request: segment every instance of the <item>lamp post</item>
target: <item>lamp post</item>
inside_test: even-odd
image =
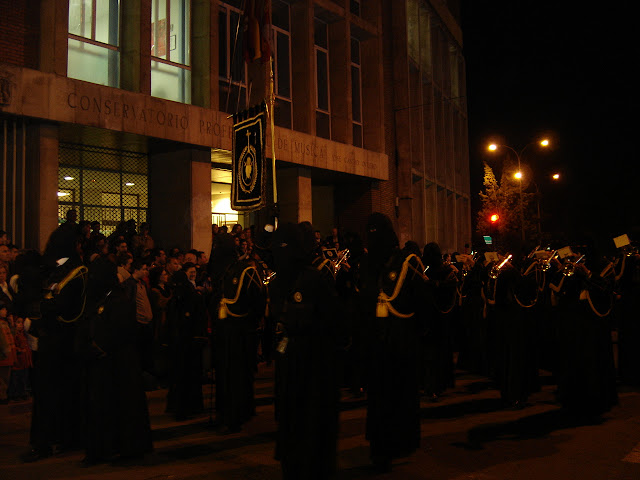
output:
[[[521,158],[527,148],[536,143],[542,147],[547,147],[550,143],[548,139],[543,139],[537,142],[531,142],[527,144],[519,151],[510,146],[502,144],[490,144],[487,148],[491,151],[496,151],[500,148],[505,148],[513,152],[517,158],[518,169],[514,176],[518,181],[519,201],[519,210],[521,234],[521,238],[523,243],[525,242],[524,215],[523,207],[522,184]],[[538,215],[539,213],[539,203],[538,205]]]

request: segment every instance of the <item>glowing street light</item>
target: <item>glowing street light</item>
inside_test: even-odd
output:
[[[507,145],[500,145],[493,143],[488,145],[488,150],[493,152],[497,151],[499,147],[505,148],[512,151],[516,156],[518,164],[518,169],[514,176],[515,179],[521,180],[523,176],[521,169],[521,158],[527,147],[536,143],[542,147],[547,147],[551,144],[548,139],[543,139],[536,142],[531,142],[525,145],[519,152]],[[521,230],[521,235],[523,244],[525,240],[524,221],[522,186],[522,182],[518,182],[519,194],[519,203]]]

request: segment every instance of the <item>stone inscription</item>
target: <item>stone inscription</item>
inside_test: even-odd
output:
[[[232,133],[233,131],[232,126],[230,123],[226,125],[219,123],[215,121],[210,121],[200,120],[199,125],[200,134],[207,135],[212,135],[217,137],[226,138],[232,139]]]
[[[179,114],[151,108],[142,108],[122,102],[109,99],[102,99],[85,95],[79,95],[74,92],[70,92],[67,97],[67,103],[70,108],[100,114],[116,117],[128,118],[146,123],[152,125],[153,124],[185,130],[189,129],[189,121],[188,117]]]

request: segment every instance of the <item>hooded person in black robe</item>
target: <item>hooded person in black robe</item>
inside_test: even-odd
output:
[[[427,396],[434,401],[447,389],[454,386],[453,332],[453,318],[457,297],[457,279],[451,265],[445,265],[439,245],[432,241],[424,247],[422,259],[429,279],[430,294],[429,299],[430,317],[429,328],[425,331],[423,339],[423,356],[424,382],[423,387]]]
[[[275,457],[281,462],[284,479],[325,479],[334,474],[336,468],[339,392],[336,371],[336,354],[338,315],[335,290],[320,271],[311,266],[314,240],[302,226],[288,223],[281,226],[274,234],[272,248],[277,277],[270,284],[272,313],[278,321],[279,340],[276,349],[276,421],[278,426]]]
[[[362,313],[369,326],[368,337],[368,356],[369,360],[367,421],[366,436],[370,443],[370,456],[378,470],[387,471],[391,468],[391,459],[409,455],[419,447],[420,441],[419,337],[427,320],[425,311],[426,285],[427,280],[421,260],[414,254],[407,255],[398,248],[398,241],[389,218],[378,212],[369,217],[367,224],[367,237],[368,257],[364,262],[361,283]]]
[[[264,313],[265,305],[262,280],[256,268],[247,260],[238,261],[233,238],[230,234],[221,234],[215,238],[216,245],[212,262],[227,266],[222,273],[218,285],[221,290],[216,326],[216,360],[215,364],[216,380],[216,423],[227,428],[228,433],[236,432],[255,413],[254,390],[254,378],[257,354],[257,330],[259,322]]]
[[[203,369],[202,351],[207,341],[207,325],[206,308],[203,297],[189,280],[183,269],[173,275],[171,280],[173,294],[167,309],[167,319],[169,334],[168,354],[169,366],[169,389],[167,397],[167,410],[174,413],[176,420],[182,421],[204,410],[204,402],[202,389]]]
[[[549,287],[553,290],[560,349],[556,374],[558,386],[558,399],[566,411],[572,415],[584,418],[594,417],[607,412],[618,403],[615,369],[611,336],[611,320],[609,316],[612,298],[612,286],[608,280],[601,277],[602,267],[599,258],[587,258],[587,265],[580,263],[573,267],[565,258],[565,264]]]
[[[58,451],[79,448],[83,443],[82,411],[80,403],[81,395],[81,364],[77,355],[75,343],[77,324],[85,312],[87,270],[81,262],[79,254],[79,238],[73,225],[66,223],[53,232],[47,244],[43,258],[45,276],[44,293],[40,303],[40,316],[32,318],[31,334],[38,337],[38,357],[35,365],[36,379],[33,383],[33,405],[30,438],[31,451],[22,456],[24,461],[35,461],[52,454],[54,445]]]
[[[92,464],[115,459],[119,454],[121,458],[139,457],[153,450],[147,401],[143,386],[142,370],[136,348],[137,328],[135,302],[129,299],[118,280],[116,265],[107,257],[94,260],[89,271],[86,317],[81,326],[80,352],[87,368],[86,415],[86,450],[85,464]]]
[[[526,304],[519,300],[518,293],[522,292],[521,287],[522,276],[518,269],[507,260],[502,260],[493,271],[494,279],[490,270],[488,279],[486,296],[490,305],[488,310],[493,327],[494,353],[493,377],[500,391],[503,402],[509,407],[522,408],[531,393],[539,389],[538,376],[534,346],[531,340],[535,331],[532,327],[531,310],[525,307]],[[498,270],[499,265],[503,266]]]

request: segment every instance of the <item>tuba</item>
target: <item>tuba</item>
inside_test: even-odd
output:
[[[496,265],[492,266],[492,267],[489,274],[490,278],[494,280],[498,278],[499,275],[502,268],[510,261],[513,256],[512,254],[509,254],[503,261]]]

